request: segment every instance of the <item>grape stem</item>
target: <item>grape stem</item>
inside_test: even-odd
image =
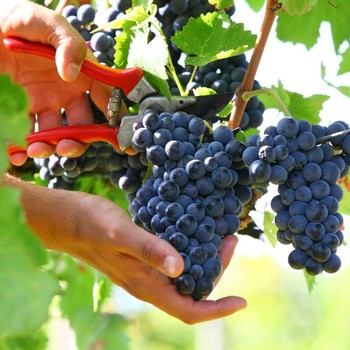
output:
[[[275,89],[267,88],[263,87],[263,88],[256,90],[251,91],[247,91],[242,94],[242,99],[247,102],[248,102],[251,97],[264,94],[269,95],[273,98],[279,107],[279,109],[283,112],[285,116],[289,116],[292,117],[292,116],[286,105],[284,103],[278,94]]]
[[[257,70],[263,53],[272,27],[277,14],[282,5],[276,0],[267,0],[265,14],[258,39],[254,48],[253,53],[244,78],[241,86],[237,89],[236,93],[236,97],[235,101],[228,125],[232,129],[239,127],[247,102],[243,97],[243,93],[252,91],[252,88]]]
[[[341,131],[331,134],[321,137],[317,139],[316,140],[316,144],[319,144],[325,142],[323,141],[328,141],[335,137],[344,136],[350,133],[350,129],[346,129],[346,130]]]
[[[67,6],[70,2],[70,0],[59,0],[59,1],[55,9],[55,12],[60,13],[61,13],[64,7]]]

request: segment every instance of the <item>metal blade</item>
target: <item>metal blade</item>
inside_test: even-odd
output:
[[[195,97],[196,101],[192,104],[187,107],[179,109],[189,114],[193,114],[203,119],[209,119],[214,116],[219,112],[232,100],[234,96],[234,92],[227,92],[229,93],[214,94],[216,95],[199,96]]]

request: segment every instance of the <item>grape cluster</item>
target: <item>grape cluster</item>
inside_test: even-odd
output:
[[[91,144],[82,156],[73,158],[64,157],[54,154],[48,158],[44,159],[36,159],[34,160],[39,169],[39,175],[41,180],[48,182],[48,187],[51,188],[72,190],[78,178],[84,175],[98,175],[110,180],[111,184],[127,193],[134,192],[139,188],[146,173],[147,166],[142,158],[144,158],[142,154],[130,155],[117,153],[112,146],[103,142],[97,142]]]
[[[222,244],[222,237],[238,230],[240,223],[239,217],[244,203],[251,197],[251,188],[240,181],[239,173],[245,167],[242,163],[243,144],[235,139],[232,130],[225,126],[219,126],[210,134],[203,120],[198,117],[181,112],[170,113],[149,109],[144,112],[142,124],[136,130],[132,141],[133,147],[146,157],[147,162],[151,165],[150,175],[141,187],[129,198],[130,202],[129,210],[133,215],[134,222],[172,244],[180,253],[184,260],[185,268],[183,274],[174,281],[180,294],[190,295],[197,301],[212,292],[215,281],[222,269],[219,252]]]
[[[342,188],[337,184],[338,180],[348,174],[350,161],[349,152],[350,135],[330,136],[337,132],[349,129],[348,125],[342,122],[336,122],[326,127],[318,125],[312,125],[307,121],[287,117],[281,119],[276,126],[268,127],[263,134],[250,137],[247,141],[247,147],[243,153],[243,160],[249,167],[249,175],[252,183],[258,186],[267,186],[270,182],[278,185],[278,194],[271,200],[271,207],[276,212],[275,223],[278,229],[277,235],[278,241],[284,244],[293,244],[294,250],[289,254],[288,261],[291,267],[297,269],[304,269],[311,275],[316,275],[324,271],[331,273],[336,272],[341,266],[341,262],[336,253],[338,247],[343,243],[343,234],[340,229],[343,223],[343,217],[338,211],[343,194]]]

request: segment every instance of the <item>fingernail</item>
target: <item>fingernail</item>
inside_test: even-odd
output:
[[[164,261],[163,266],[164,269],[168,276],[174,276],[176,271],[176,263],[175,258],[171,256],[167,256]]]
[[[70,81],[77,79],[79,73],[80,67],[75,63],[73,62],[68,64],[66,69],[67,77]]]

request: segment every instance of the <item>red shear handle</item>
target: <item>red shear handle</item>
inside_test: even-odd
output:
[[[143,70],[137,67],[124,69],[116,69],[101,65],[88,59],[84,59],[82,66],[81,71],[92,78],[112,86],[122,89],[125,95],[128,95],[142,78],[143,78],[144,74]],[[24,39],[12,37],[8,37],[3,40],[5,48],[15,52],[41,56],[53,60],[55,60],[56,49],[52,46],[36,42],[32,42]]]
[[[28,135],[26,139],[28,145],[29,145],[35,142],[43,142],[52,145],[57,145],[58,142],[64,139],[71,139],[82,143],[105,142],[114,146],[117,152],[122,152],[117,141],[117,137],[118,127],[111,128],[105,124],[96,124],[94,125],[79,125],[60,127],[42,131]],[[26,148],[15,146],[10,146],[6,152],[10,155],[17,153],[26,151]]]

